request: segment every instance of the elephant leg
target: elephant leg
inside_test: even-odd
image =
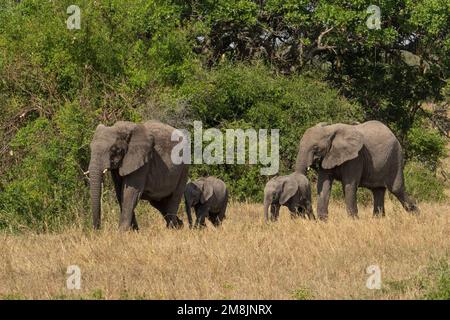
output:
[[[226,219],[226,211],[228,203],[228,191],[227,189],[226,194],[219,216],[220,221],[224,221],[222,220]]]
[[[372,189],[374,205],[373,210],[373,216],[376,217],[383,216],[385,215],[384,200],[386,188],[376,188]]]
[[[121,208],[122,204],[123,183],[122,179],[123,178],[119,175],[118,170],[111,170],[111,174],[113,182],[117,200],[120,208]]]
[[[195,209],[196,213],[196,217],[195,228],[202,228],[206,227],[205,219],[209,214],[209,208],[206,206],[200,206]]]
[[[135,220],[134,210],[136,206],[142,192],[140,189],[125,184],[123,193],[123,197],[122,208],[120,217],[119,228],[122,231],[128,231],[133,225],[133,219]],[[137,226],[137,222],[135,221],[135,222]]]
[[[134,231],[139,231],[139,227],[137,221],[135,212],[133,212],[132,220],[131,222],[131,226]]]
[[[293,219],[297,218],[299,216],[299,212],[296,210],[292,210],[294,211],[289,210],[290,214],[290,218]]]
[[[356,183],[345,183],[344,186],[344,194],[347,212],[351,217],[355,218],[358,216],[357,199],[357,187]]]
[[[220,226],[221,222],[220,218],[219,220],[219,214],[221,213],[215,213],[209,212],[208,219],[212,224],[216,227]]]
[[[149,200],[150,204],[160,212],[166,222],[166,227],[169,228],[177,228],[178,223],[177,219],[179,220],[177,217],[166,213],[167,203],[167,198],[157,201],[153,200]],[[181,225],[182,227],[182,223],[181,221]]]
[[[273,222],[277,221],[279,216],[280,206],[279,204],[271,204],[270,213],[271,211],[271,217],[270,217]]]
[[[287,206],[289,210],[291,219],[294,219],[300,217],[304,218],[305,216],[304,209],[301,204],[295,203],[295,201],[291,198],[288,202]]]
[[[128,231],[133,225],[133,221],[134,219],[137,227],[137,223],[134,211],[138,201],[140,199],[144,189],[147,173],[147,168],[144,166],[124,178],[123,180],[122,197],[121,212],[119,224],[119,230],[124,231]]]
[[[342,183],[347,212],[351,218],[358,218],[357,195],[357,191],[358,187],[363,171],[363,163],[359,157],[348,161],[343,164],[341,168]]]
[[[227,204],[227,200],[226,198],[225,202],[220,211],[217,215],[216,219],[217,225],[213,223],[216,227],[219,226],[226,217],[225,213],[226,213]]]
[[[318,181],[317,185],[318,197],[317,206],[318,218],[321,220],[327,220],[328,214],[328,206],[329,200],[333,179],[330,175],[322,171],[319,171]]]
[[[120,209],[121,213],[122,212],[122,208],[123,190],[123,180],[121,176],[119,175],[118,170],[112,170],[111,173],[112,179],[113,179],[116,196]],[[132,216],[131,226],[133,230],[138,231],[139,229],[136,217],[134,210]]]
[[[276,220],[278,220],[281,207],[281,205],[276,205],[275,210],[275,214]]]
[[[313,212],[312,203],[309,201],[307,201],[305,206],[306,208],[306,213],[309,219],[311,220],[315,220],[315,216]]]
[[[288,202],[284,204],[288,209],[290,214],[290,218],[293,219],[294,219],[301,215],[300,214],[299,207],[298,207],[293,203],[293,199],[291,198]]]
[[[179,210],[179,205],[183,196],[187,180],[187,170],[182,176],[176,188],[173,193],[169,196],[159,201],[159,205],[157,208],[163,216],[166,222],[166,226],[169,228],[181,229],[183,226],[183,221],[177,216],[178,208]]]
[[[183,222],[182,220],[178,218],[177,214],[169,214],[167,213],[163,215],[166,222],[166,227],[168,228],[181,229],[183,226]]]
[[[301,216],[299,217],[303,218],[306,218],[305,208],[302,206],[298,207],[296,210],[295,217]]]

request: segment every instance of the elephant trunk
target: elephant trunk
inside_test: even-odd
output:
[[[297,157],[296,165],[296,169],[295,171],[304,175],[306,175],[306,172],[308,168],[312,165],[313,161],[313,153],[308,151],[304,152],[300,148],[300,150]]]
[[[102,188],[103,170],[98,167],[90,170],[90,187],[91,205],[93,217],[93,225],[94,229],[99,229],[101,224],[101,196]]]

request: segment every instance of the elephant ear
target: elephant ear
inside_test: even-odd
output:
[[[283,183],[282,190],[280,195],[279,202],[282,206],[283,205],[290,199],[295,195],[298,190],[298,184],[294,181],[292,179],[288,179]]]
[[[131,131],[130,135],[129,140],[127,151],[122,161],[122,165],[119,169],[119,173],[121,176],[125,176],[137,170],[143,166],[149,159],[151,155],[151,151],[154,146],[154,136],[142,125],[135,125]]]
[[[205,180],[202,185],[202,193],[200,198],[200,202],[203,204],[210,199],[213,194],[213,187],[211,183],[207,183]]]
[[[322,162],[322,167],[325,169],[330,169],[335,167],[349,160],[353,159],[357,157],[359,152],[363,146],[363,137],[361,133],[355,129],[351,127],[344,127],[336,130],[332,136],[331,140],[331,147],[325,156]]]

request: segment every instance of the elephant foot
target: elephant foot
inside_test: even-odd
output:
[[[132,223],[132,227],[131,225],[132,230],[137,232],[138,230],[139,232],[139,227],[137,223]]]
[[[212,222],[213,226],[217,228],[221,226],[222,222],[221,224],[221,221],[216,221]]]
[[[218,214],[214,215],[213,216],[210,212],[208,219],[213,225],[215,227],[219,227],[221,225],[223,218],[221,219]]]
[[[119,231],[122,232],[127,232],[132,230],[132,228],[128,225],[119,225]]]
[[[354,219],[358,219],[358,212],[357,208],[347,208],[347,213],[350,218]]]
[[[313,213],[309,213],[308,215],[307,213],[307,216],[309,220],[314,220],[315,222],[316,218],[315,215]]]
[[[203,224],[199,223],[195,225],[194,228],[194,229],[201,230],[206,228],[206,224],[204,222]]]
[[[405,210],[410,213],[413,214],[419,214],[420,212],[420,210],[416,204],[412,203],[408,204],[405,204]]]
[[[384,218],[385,216],[385,212],[383,211],[374,211],[373,214],[373,218]]]
[[[171,214],[167,214],[165,217],[166,223],[166,227],[172,229],[182,229],[183,227],[183,221],[180,219],[175,215]]]

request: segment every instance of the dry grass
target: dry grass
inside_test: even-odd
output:
[[[167,230],[160,216],[147,205],[139,204],[140,233],[119,234],[116,230],[117,207],[105,207],[106,219],[103,230],[96,233],[78,226],[59,234],[0,234],[0,298],[104,298],[109,299],[128,298],[163,299],[280,299],[313,298],[349,299],[356,298],[383,299],[416,298],[420,296],[419,288],[413,286],[405,290],[390,290],[389,283],[410,278],[420,273],[439,260],[449,261],[450,237],[449,204],[421,204],[422,214],[416,218],[403,211],[397,202],[387,201],[387,217],[380,219],[371,218],[371,208],[360,208],[360,220],[352,220],[346,216],[342,203],[331,204],[329,223],[290,219],[284,207],[279,222],[266,225],[262,220],[262,206],[251,204],[232,204],[228,212],[228,218],[219,230],[210,226],[205,230]],[[383,290],[368,290],[365,285],[368,276],[365,272],[368,265],[379,265],[382,272]],[[66,289],[67,267],[74,264],[80,266],[82,273],[81,291]]]

